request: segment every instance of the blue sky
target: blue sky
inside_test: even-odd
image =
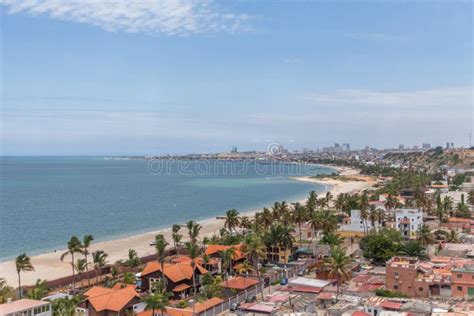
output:
[[[249,1],[107,1],[20,1],[0,0],[2,19],[2,127],[1,131],[2,153],[6,155],[150,154],[227,151],[231,148],[264,150],[269,142],[279,142],[289,148],[318,148],[335,142],[350,143],[355,148],[367,145],[382,147],[428,143],[444,144],[448,141],[467,146],[473,123],[473,3],[469,1]]]

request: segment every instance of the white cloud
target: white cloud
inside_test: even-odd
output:
[[[25,13],[35,16],[40,15],[45,15],[55,19],[88,24],[100,27],[108,31],[142,32],[149,33],[158,33],[168,35],[189,35],[198,33],[223,31],[234,32],[245,29],[245,23],[250,17],[244,14],[234,14],[230,12],[225,12],[216,5],[213,0],[202,1],[192,0],[143,0],[137,1],[127,0],[8,0],[0,0],[0,3],[7,7],[10,14]]]
[[[412,107],[421,106],[440,106],[448,107],[447,110],[452,110],[453,106],[471,107],[473,103],[473,88],[460,87],[454,88],[428,90],[388,92],[352,89],[338,90],[330,93],[310,94],[303,97],[309,104],[324,105],[363,105],[386,106]]]

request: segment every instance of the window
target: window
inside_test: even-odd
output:
[[[462,291],[462,286],[458,286],[457,289],[458,291]]]
[[[423,292],[423,287],[419,287],[418,291],[419,290],[421,292]]]
[[[397,278],[399,275],[399,273],[398,272],[394,272],[394,274]]]
[[[462,278],[462,274],[457,274],[457,278]]]
[[[394,290],[398,290],[398,285],[395,285],[393,286]]]

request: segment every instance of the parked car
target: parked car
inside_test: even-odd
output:
[[[238,310],[240,307],[240,303],[232,303],[229,309],[230,309],[230,311],[234,312]]]

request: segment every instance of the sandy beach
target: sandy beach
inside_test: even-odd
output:
[[[108,255],[108,262],[112,263],[127,257],[128,249],[132,248],[136,250],[139,256],[146,256],[154,253],[154,247],[149,245],[150,241],[154,240],[154,236],[158,233],[163,233],[171,245],[171,228],[168,228],[120,239],[96,243],[90,247],[90,252],[98,250],[104,250]],[[35,272],[28,272],[22,273],[22,285],[31,285],[35,283],[37,279],[43,279],[50,280],[70,275],[71,271],[70,263],[60,261],[60,257],[64,249],[58,251],[31,257],[31,261],[35,268]],[[363,181],[343,181],[335,179],[319,179],[307,177],[295,177],[294,180],[318,183],[326,185],[326,190],[330,190],[334,196],[340,193],[347,193],[359,191],[370,187],[371,182],[361,177]],[[7,281],[9,285],[17,286],[17,276],[14,261],[0,262],[0,277],[4,277]],[[219,231],[223,226],[225,220],[213,218],[198,222],[203,226],[200,237],[210,236]],[[340,175],[352,176],[356,176],[359,171],[348,168],[337,168]],[[255,210],[242,215],[250,216],[261,210]],[[185,229],[181,229],[184,236],[185,234]]]

